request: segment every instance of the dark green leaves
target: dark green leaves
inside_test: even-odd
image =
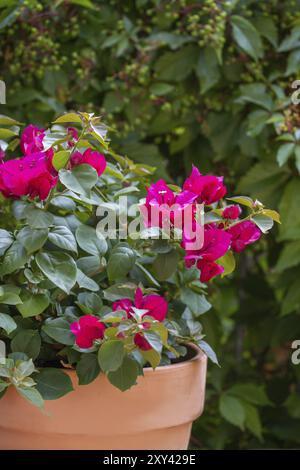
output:
[[[249,21],[244,18],[240,16],[235,15],[231,17],[231,22],[233,30],[233,35],[235,40],[242,50],[251,56],[253,59],[258,60],[263,54],[263,49],[262,42],[260,36],[258,32],[255,28]]]
[[[82,354],[81,358],[76,367],[76,371],[79,381],[79,385],[87,385],[93,381],[98,376],[100,372],[100,368],[98,362],[97,356],[94,354]]]
[[[88,196],[91,189],[96,183],[98,179],[97,171],[89,165],[80,165],[74,168],[72,171],[63,169],[59,171],[59,177],[62,184],[67,188],[76,193],[86,196]]]
[[[37,330],[33,330],[27,329],[29,330],[23,330],[18,333],[12,340],[11,345],[12,352],[22,352],[26,354],[29,358],[36,359],[39,354],[41,346],[41,338]]]
[[[28,224],[31,228],[42,229],[50,227],[53,223],[54,218],[52,214],[43,210],[37,208],[33,206],[28,206],[28,207],[25,212],[26,219]]]
[[[39,392],[44,400],[54,400],[59,398],[74,390],[70,377],[60,369],[48,368],[44,368],[38,373],[33,377],[36,382],[36,387]]]
[[[101,233],[94,228],[86,225],[80,225],[76,231],[76,238],[79,245],[81,249],[88,253],[92,255],[103,255],[107,250],[107,243],[105,239]]]
[[[0,230],[0,256],[2,256],[5,252],[11,245],[12,244],[14,239],[11,233],[10,234],[7,230],[1,229]]]
[[[17,328],[17,326],[14,320],[10,315],[2,313],[0,313],[0,329],[2,328],[8,335]]]
[[[70,324],[64,317],[58,317],[60,318],[48,319],[43,326],[42,329],[46,334],[59,343],[67,345],[73,345],[75,339],[73,334],[70,330]]]
[[[70,229],[64,226],[56,226],[51,229],[51,230],[48,237],[49,241],[60,248],[64,250],[70,251],[77,252],[77,244],[74,236]]]
[[[155,68],[157,75],[160,80],[173,81],[179,81],[185,78],[190,74],[193,69],[197,59],[197,55],[198,51],[194,45],[188,45],[176,52],[167,52],[159,58],[155,66]]]
[[[55,285],[67,293],[69,293],[72,288],[76,282],[77,274],[77,267],[75,262],[71,256],[67,254],[59,252],[43,253],[37,253],[36,260],[37,264],[46,277],[52,281]]]
[[[133,250],[129,246],[123,243],[116,246],[111,252],[108,262],[107,268],[108,276],[111,281],[124,278],[133,267],[135,263],[135,254]]]
[[[180,295],[181,300],[184,304],[188,306],[195,316],[198,316],[203,314],[208,311],[211,307],[211,304],[207,301],[205,296],[204,295],[200,295],[188,288],[183,288],[181,292],[181,297]]]
[[[99,350],[98,357],[99,363],[101,368],[105,373],[117,370],[122,364],[124,358],[125,352],[124,345],[122,341],[116,340],[110,340],[103,343]]]
[[[20,243],[24,246],[28,254],[32,253],[39,250],[45,243],[47,239],[48,235],[48,228],[40,229],[33,229],[28,226],[26,226],[19,232],[17,238]]]
[[[28,259],[27,253],[23,245],[19,241],[15,241],[6,252],[2,263],[0,267],[0,275],[6,275],[18,270],[24,266]]]
[[[227,394],[223,394],[220,399],[219,410],[221,414],[225,419],[239,428],[243,429],[245,420],[245,411],[243,406],[240,401],[236,398]]]
[[[120,368],[112,372],[108,372],[108,378],[110,383],[122,391],[129,389],[136,384],[137,379],[139,372],[139,368],[137,362],[126,355]]]
[[[36,316],[40,314],[48,307],[50,302],[48,294],[33,294],[27,293],[21,296],[22,303],[16,306],[23,317],[23,318],[32,317]]]
[[[153,265],[157,279],[161,281],[167,280],[176,270],[179,258],[179,257],[175,249],[167,253],[159,253],[154,261]]]

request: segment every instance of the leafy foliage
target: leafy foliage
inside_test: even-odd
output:
[[[296,399],[300,381],[299,366],[291,367],[289,343],[300,335],[299,255],[297,242],[300,232],[299,199],[299,107],[291,103],[292,83],[299,73],[300,3],[290,0],[266,2],[168,1],[139,0],[127,2],[97,0],[93,2],[62,2],[56,8],[54,3],[30,1],[23,7],[16,1],[1,10],[1,77],[8,85],[7,106],[3,106],[3,113],[12,115],[19,121],[50,122],[58,112],[75,109],[103,113],[110,124],[118,130],[112,138],[115,147],[132,159],[127,165],[144,174],[156,165],[160,176],[170,173],[176,183],[180,183],[193,162],[204,172],[223,173],[236,193],[242,192],[258,198],[281,212],[282,226],[252,252],[244,255],[236,273],[209,288],[213,309],[201,318],[209,342],[222,358],[222,368],[209,367],[206,412],[194,427],[194,444],[209,448],[299,447],[299,403]],[[1,231],[0,253],[6,252],[3,274],[23,267],[32,249],[13,241],[8,204],[3,202],[0,215],[7,224]],[[104,268],[99,253],[82,252],[78,266],[85,276],[100,276]],[[1,138],[8,142],[7,153],[13,153],[16,145],[16,122],[1,118]],[[273,406],[266,400],[253,403],[254,390],[244,394],[231,393],[233,386],[248,387],[248,383],[265,389]],[[130,295],[130,288],[117,283],[106,290],[104,297],[111,300]],[[68,216],[70,200],[76,200],[75,195],[67,201],[58,201],[56,217]],[[38,230],[51,228],[52,222],[27,214]],[[86,182],[77,181],[78,194],[89,198]],[[188,279],[183,294],[199,290]],[[11,329],[6,317],[0,316],[0,327]],[[39,283],[36,271],[29,271],[27,276]],[[192,294],[188,296],[190,309],[196,309]],[[112,167],[110,171],[121,179],[118,168]],[[61,153],[56,159],[60,166],[65,160]],[[68,122],[77,122],[77,115],[71,114]],[[41,9],[45,19],[42,26],[40,20]],[[62,178],[68,181],[68,175],[62,170]]]

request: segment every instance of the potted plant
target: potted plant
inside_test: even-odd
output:
[[[195,166],[181,188],[160,180],[151,184],[154,169],[116,154],[110,147],[105,127],[98,117],[85,113],[69,113],[58,118],[48,131],[30,125],[22,132],[18,151],[20,124],[6,116],[0,118],[9,142],[1,142],[0,188],[5,216],[0,233],[1,278],[0,297],[0,350],[5,353],[0,360],[0,449],[187,449],[192,422],[203,411],[207,355],[216,364],[216,355],[205,341],[199,317],[211,308],[206,296],[208,283],[213,278],[230,274],[235,266],[235,255],[256,241],[278,221],[278,214],[247,197],[225,198],[226,190],[222,177],[203,176]]]

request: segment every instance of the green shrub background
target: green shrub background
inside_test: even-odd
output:
[[[202,317],[207,339],[217,352],[222,368],[209,364],[207,395],[205,413],[194,425],[192,447],[214,449],[281,448],[300,447],[300,367],[291,364],[291,340],[300,339],[300,140],[300,107],[291,103],[292,82],[300,77],[300,2],[287,0],[251,1],[124,0],[22,1],[0,1],[0,76],[7,84],[7,105],[1,105],[1,112],[23,121],[43,125],[65,110],[86,110],[102,115],[115,131],[110,134],[114,145],[120,152],[138,161],[157,167],[157,176],[180,184],[194,162],[201,171],[224,175],[231,193],[253,195],[281,214],[282,225],[252,249],[243,253],[236,273],[228,279],[217,282],[208,288],[214,308]],[[1,226],[9,226],[8,210],[3,199],[0,208]]]

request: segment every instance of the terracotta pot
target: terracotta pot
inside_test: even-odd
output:
[[[185,362],[158,368],[154,371],[148,368],[144,369],[144,376],[138,378],[138,385],[125,392],[120,391],[112,386],[102,373],[93,383],[86,386],[78,386],[75,372],[68,371],[74,385],[75,391],[57,400],[46,402],[47,415],[28,403],[11,387],[0,401],[0,449],[94,449],[98,450],[131,449],[157,449],[178,450],[188,448],[192,422],[202,414],[204,403],[207,357],[199,350],[194,348],[195,353],[193,358]]]

